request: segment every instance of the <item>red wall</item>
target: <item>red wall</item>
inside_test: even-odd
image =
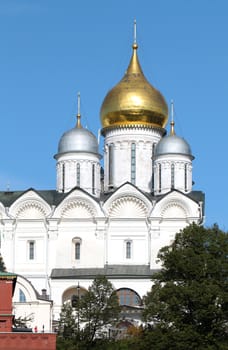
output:
[[[0,333],[0,350],[56,350],[56,334],[42,333]]]
[[[1,279],[0,280],[0,332],[11,332],[12,328],[12,300],[13,284],[13,280]]]

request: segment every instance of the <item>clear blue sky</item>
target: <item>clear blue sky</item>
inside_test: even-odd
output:
[[[62,133],[74,126],[77,107],[76,92],[81,91],[81,110],[83,124],[96,134],[100,127],[99,110],[107,91],[121,79],[130,60],[133,37],[133,20],[137,18],[137,39],[139,46],[138,54],[144,72],[149,81],[162,92],[168,103],[173,99],[175,103],[176,132],[190,143],[195,158],[193,165],[194,190],[203,190],[206,195],[206,226],[217,222],[222,229],[228,230],[228,208],[227,204],[228,192],[228,138],[227,134],[228,122],[227,102],[228,98],[228,0],[222,0],[80,0],[0,0],[0,117],[1,122],[0,145],[1,154],[0,171],[0,190],[5,190],[9,182],[11,190],[25,190],[31,187],[38,189],[55,189],[56,176],[54,155]]]

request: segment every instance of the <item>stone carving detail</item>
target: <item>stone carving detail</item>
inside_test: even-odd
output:
[[[188,214],[185,207],[183,207],[180,203],[172,201],[165,206],[163,208],[161,212],[161,217],[164,218],[185,218],[189,215]]]
[[[146,217],[148,214],[148,209],[144,202],[141,200],[135,197],[131,196],[125,196],[127,197],[122,197],[115,200],[114,201],[109,209],[109,213],[110,217],[118,217],[125,218],[123,217],[130,218],[139,218]]]
[[[61,214],[61,217],[66,218],[90,218],[95,216],[95,211],[93,207],[87,202],[79,199],[80,200],[72,200],[67,203],[64,207]]]
[[[42,219],[46,217],[47,215],[47,211],[43,205],[39,202],[32,200],[30,200],[23,203],[17,208],[16,212],[15,217],[21,219],[32,219],[30,218],[37,219]]]

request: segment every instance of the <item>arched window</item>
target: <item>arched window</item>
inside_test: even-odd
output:
[[[136,178],[136,145],[137,144],[133,143],[131,145],[131,183],[134,184],[135,184]]]
[[[75,260],[80,260],[80,256],[81,244],[80,242],[76,242],[75,245]]]
[[[132,242],[130,241],[126,241],[125,245],[126,253],[126,259],[131,259],[132,255]]]
[[[118,290],[117,289],[117,294],[119,299],[119,303],[120,305],[135,306],[139,306],[142,304],[141,299],[138,294],[134,291],[128,288],[122,288]]]
[[[19,302],[23,303],[26,302],[26,298],[24,293],[20,288],[19,291]]]
[[[74,237],[72,240],[72,257],[73,261],[79,261],[81,258],[81,244],[82,242],[80,237]]]

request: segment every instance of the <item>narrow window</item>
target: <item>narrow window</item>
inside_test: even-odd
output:
[[[184,178],[185,190],[187,193],[187,179],[188,181],[187,176],[187,164],[185,164],[184,173]]]
[[[95,164],[93,164],[92,167],[92,194],[95,194]]]
[[[80,260],[80,252],[81,248],[80,250],[81,246],[81,245],[78,241],[76,244],[75,242],[75,260]]]
[[[19,302],[23,303],[26,302],[26,298],[24,293],[20,288],[19,291]]]
[[[30,241],[29,244],[29,260],[34,260],[35,256],[35,243],[34,241]]]
[[[154,190],[154,155],[155,151],[156,143],[153,143],[152,148],[152,164],[151,162],[152,166],[152,173],[151,186],[153,192]]]
[[[131,259],[132,251],[132,242],[131,241],[127,241],[126,244],[126,259]]]
[[[77,163],[76,172],[76,176],[77,186],[80,187],[80,165],[81,164]]]
[[[171,189],[174,189],[175,179],[175,167],[173,163],[171,165]]]
[[[158,164],[158,171],[159,185],[159,192],[161,192],[161,164]]]
[[[113,144],[110,144],[108,148],[108,161],[109,173],[108,171],[109,177],[109,186],[112,186],[113,184],[113,153],[114,149],[113,148]]]
[[[65,164],[63,164],[62,167],[62,192],[64,192],[65,186]]]
[[[134,184],[135,184],[136,178],[136,147],[135,143],[132,143],[131,146],[131,183]]]

